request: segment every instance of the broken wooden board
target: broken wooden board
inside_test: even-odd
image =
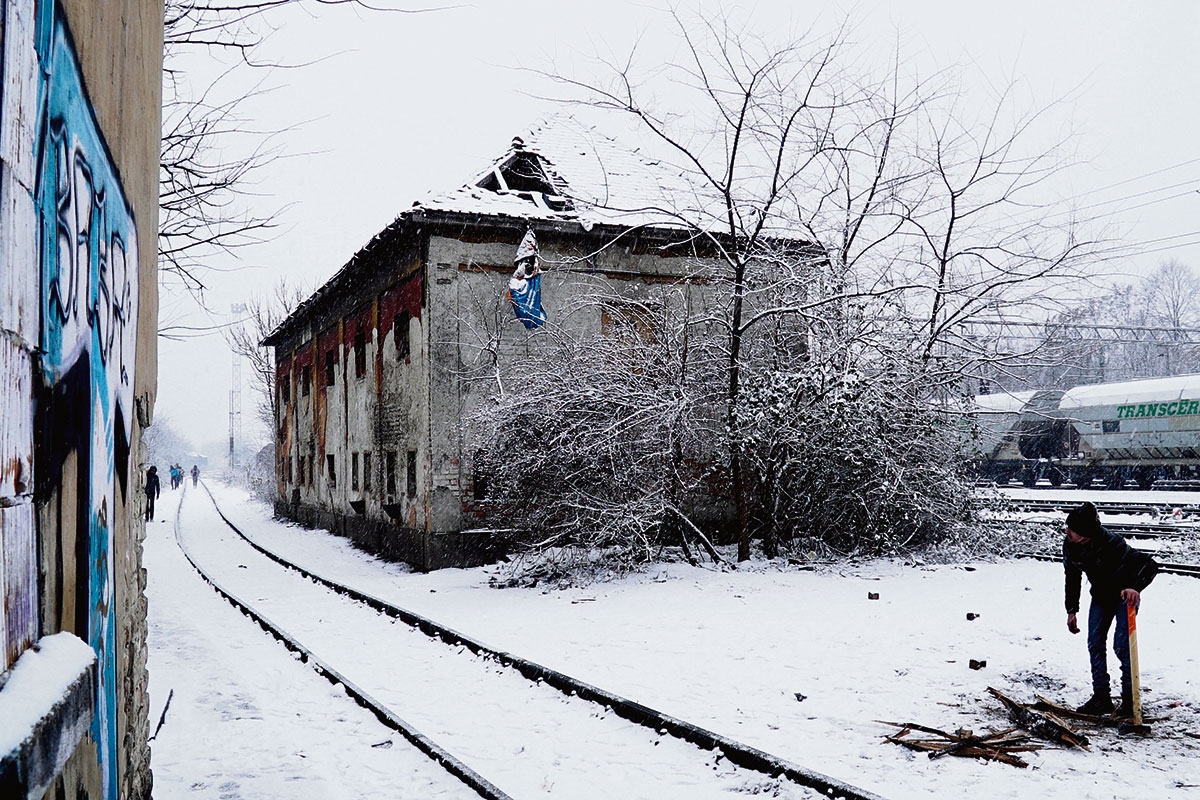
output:
[[[992,686],[987,690],[1003,704],[1012,720],[1035,736],[1056,743],[1088,750],[1088,738],[1083,734],[1074,730],[1061,718],[1050,712],[1035,709],[1021,704],[1009,698]]]
[[[1117,727],[1123,722],[1128,722],[1128,720],[1114,715],[1095,715],[1085,714],[1057,704],[1040,695],[1034,695],[1037,702],[1028,707],[1036,710],[1048,712],[1061,717],[1100,726]],[[1148,723],[1160,721],[1159,718],[1144,717],[1143,722]]]
[[[953,733],[913,723],[888,722],[880,720],[881,724],[894,726],[900,729],[898,733],[887,736],[885,740],[901,745],[909,749],[926,752],[931,760],[948,755],[998,761],[1023,768],[1029,764],[1015,753],[1042,750],[1042,745],[1027,744],[1029,737],[1019,728],[1015,727],[976,736],[969,730],[960,729]],[[931,735],[937,738],[918,738],[911,736],[914,731]]]

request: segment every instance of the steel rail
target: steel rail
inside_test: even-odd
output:
[[[1200,578],[1200,566],[1183,564],[1163,563],[1159,562],[1159,573],[1173,574]],[[1062,562],[1062,554],[1025,552],[1015,553],[1016,558],[1027,558],[1045,561]]]
[[[575,696],[608,708],[622,718],[660,733],[666,733],[703,749],[719,751],[731,764],[776,778],[784,777],[797,784],[820,791],[830,798],[848,800],[885,800],[881,796],[793,763],[787,760],[638,703],[511,653],[494,649],[468,636],[425,617],[305,569],[252,540],[227,517],[205,484],[205,490],[221,518],[231,530],[264,556],[289,569],[340,594],[405,623],[449,645],[467,647],[473,654],[492,658],[502,665],[514,669],[530,681],[547,685],[569,696]]]
[[[349,696],[359,705],[373,713],[382,724],[400,734],[420,751],[486,800],[515,800],[397,715],[307,648],[278,625],[221,585],[199,565],[183,543],[181,532],[182,499],[187,491],[187,485],[175,512],[174,531],[177,545],[189,563],[206,583],[235,608],[258,624],[261,628],[291,651],[299,655],[302,662],[307,664],[333,685],[342,685]],[[205,485],[205,489],[211,500],[211,494]]]
[[[1167,503],[1142,502],[1136,503],[1124,503],[1108,501],[1092,501],[1099,512],[1109,514],[1159,514],[1165,509],[1178,509],[1182,512],[1200,517],[1200,505],[1183,505]],[[1015,510],[1039,512],[1065,512],[1079,505],[1079,501],[1071,500],[1044,500],[1009,498],[1004,501],[1007,507]]]

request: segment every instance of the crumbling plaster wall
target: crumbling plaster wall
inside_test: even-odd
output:
[[[346,519],[401,525],[414,530],[426,530],[426,505],[420,493],[410,498],[405,490],[406,452],[427,452],[428,410],[428,352],[422,303],[424,281],[418,248],[413,244],[315,319],[306,328],[276,350],[289,378],[290,402],[279,404],[284,460],[279,487],[281,500],[314,516],[306,521],[344,532]],[[304,364],[312,365],[312,386],[307,397],[302,394]],[[407,351],[397,348],[397,319],[407,332]],[[311,475],[306,465],[301,483],[300,459],[313,458]],[[333,383],[327,379],[327,355],[333,353]],[[361,365],[355,339],[360,330],[364,336]],[[292,457],[291,483],[285,474],[287,455]],[[333,460],[335,481],[329,479],[330,456]],[[384,542],[367,542],[374,549],[382,549]],[[364,463],[364,453],[370,453],[370,466]],[[357,482],[352,467],[358,461]]]
[[[591,253],[582,242],[544,237],[540,249],[543,305],[549,318],[544,328],[527,330],[515,317],[505,295],[518,241],[470,242],[434,236],[428,247],[431,355],[430,392],[431,421],[429,454],[425,466],[429,479],[430,526],[434,531],[458,531],[473,526],[474,451],[477,444],[466,424],[472,410],[500,391],[504,377],[513,377],[517,362],[539,347],[542,339],[557,330],[576,336],[600,335],[603,322],[594,298],[604,297],[652,306],[662,301],[663,292],[673,292],[696,310],[713,301],[706,282],[680,280],[697,275],[704,265],[695,258],[635,252],[632,240]]]

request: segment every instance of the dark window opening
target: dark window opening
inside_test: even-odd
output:
[[[1120,420],[1104,420],[1102,423],[1102,432],[1106,434],[1120,432]]]
[[[417,455],[416,451],[407,451],[406,478],[406,493],[409,498],[414,498],[417,494]]]
[[[311,487],[314,485],[315,477],[315,468],[312,454],[307,457],[308,466],[307,471],[307,485]]]
[[[305,456],[300,456],[297,460],[298,471],[297,482],[298,485],[302,486],[306,484],[305,477]]]
[[[487,497],[490,481],[490,475],[487,469],[486,462],[486,451],[481,451],[475,454],[473,465],[474,470],[472,492],[473,498],[478,501],[482,501]]]
[[[293,460],[292,456],[287,456],[285,460],[285,482],[289,485],[293,483]]]
[[[330,488],[336,488],[336,479],[335,458],[335,454],[326,454],[327,467],[326,472],[327,478]]]
[[[365,376],[367,371],[366,342],[365,332],[360,330],[355,333],[354,342],[354,352],[356,377],[361,378]]]
[[[372,487],[371,454],[370,451],[364,451],[362,455],[362,483],[364,491],[370,491]]]
[[[304,365],[301,370],[301,392],[302,396],[309,396],[311,390],[312,378],[312,370],[311,365]]]
[[[359,454],[356,452],[351,454],[351,491],[358,491],[359,483]]]
[[[282,375],[280,381],[280,392],[281,404],[286,404],[290,402],[290,377],[287,375]]]
[[[325,386],[333,386],[335,383],[336,375],[337,353],[333,348],[325,352]]]
[[[395,343],[397,360],[401,360],[406,359],[410,356],[411,348],[410,336],[409,331],[411,318],[409,312],[402,312],[395,317],[393,332]]]
[[[387,494],[392,495],[396,494],[396,481],[397,453],[394,451],[388,451],[385,456],[385,490]]]

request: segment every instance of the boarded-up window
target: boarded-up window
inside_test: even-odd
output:
[[[640,303],[618,301],[607,304],[601,308],[601,334],[613,344],[609,355],[615,364],[623,366],[638,374],[643,371],[651,348],[659,339],[658,331],[659,317],[655,309]]]
[[[654,343],[658,338],[658,316],[653,308],[639,303],[611,303],[601,308],[601,332],[605,337],[615,339],[620,343],[628,344],[645,343]]]

